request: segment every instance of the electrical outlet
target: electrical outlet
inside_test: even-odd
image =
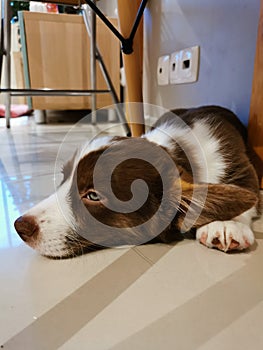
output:
[[[168,85],[169,83],[169,70],[170,56],[168,55],[163,56],[159,57],[158,61],[157,70],[157,77],[158,85]]]
[[[191,83],[197,81],[198,77],[199,63],[199,53],[200,49],[198,45],[193,47],[187,48],[183,50],[175,52],[171,55],[170,74],[170,83],[173,84]]]

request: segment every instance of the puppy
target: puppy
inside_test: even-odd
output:
[[[140,138],[116,137],[105,137],[96,139],[84,145],[64,167],[63,171],[64,179],[55,193],[31,209],[15,221],[15,229],[23,240],[42,255],[53,258],[64,258],[76,256],[100,248],[159,242],[167,243],[193,235],[201,243],[210,248],[216,248],[225,252],[246,249],[254,243],[254,236],[250,227],[252,219],[257,213],[259,206],[259,182],[247,145],[245,129],[237,117],[229,110],[214,105],[196,108],[175,110],[164,115],[159,119],[152,129]]]

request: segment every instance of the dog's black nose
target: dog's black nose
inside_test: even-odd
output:
[[[34,217],[35,216],[28,216],[24,215],[26,216],[22,216],[17,219],[14,224],[16,230],[20,237],[25,241],[26,241],[34,236],[35,239],[39,231],[39,227]]]

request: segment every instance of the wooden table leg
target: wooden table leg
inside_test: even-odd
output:
[[[137,137],[144,133],[144,120],[142,88],[142,59],[143,53],[142,51],[143,47],[142,43],[143,39],[143,26],[141,22],[134,39],[133,46],[133,53],[128,55],[123,53],[123,58],[126,81],[127,98],[128,106],[128,117],[131,130],[133,137]],[[129,37],[141,0],[118,0],[118,12],[120,32],[125,38]],[[132,102],[138,102],[133,104]]]

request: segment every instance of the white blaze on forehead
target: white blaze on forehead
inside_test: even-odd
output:
[[[53,194],[39,203],[27,212],[24,214],[34,216],[39,226],[39,235],[37,244],[35,248],[41,255],[56,256],[62,256],[65,248],[67,248],[66,243],[66,233],[74,229],[74,219],[69,200],[68,199],[68,194],[70,190],[71,182],[69,178],[62,186],[58,188],[56,193]]]
[[[113,138],[112,136],[103,136],[105,137],[96,138],[87,142],[79,148],[78,153],[76,159],[77,163],[85,156],[90,153],[99,149],[110,144]]]
[[[97,150],[107,145],[110,145],[113,138],[111,135],[106,137],[98,138],[85,143],[82,147],[79,148],[74,158],[72,171],[70,175],[62,185],[57,188],[55,193],[42,201],[25,213],[25,215],[31,215],[35,217],[39,227],[39,233],[36,244],[34,247],[40,254],[48,256],[62,256],[66,254],[69,248],[67,244],[66,237],[71,234],[73,235],[78,233],[76,228],[75,217],[72,211],[70,194],[74,179],[74,171],[81,158],[93,151]]]

